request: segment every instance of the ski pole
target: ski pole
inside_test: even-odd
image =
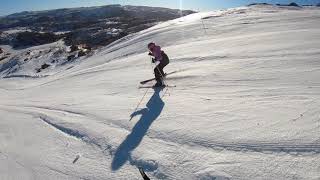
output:
[[[133,113],[136,112],[142,102],[146,95],[149,90],[149,89],[148,87],[143,96],[137,105]],[[133,116],[131,116],[129,121],[131,121],[133,118]]]

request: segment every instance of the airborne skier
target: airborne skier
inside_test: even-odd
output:
[[[156,63],[154,64],[156,65],[154,69],[155,80],[157,81],[155,85],[153,86],[158,87],[165,86],[163,79],[165,76],[165,74],[163,70],[164,67],[169,64],[169,58],[165,52],[161,50],[161,47],[152,42],[148,44],[149,53],[148,55],[152,56],[152,63]]]

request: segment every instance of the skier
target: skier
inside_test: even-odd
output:
[[[157,82],[154,86],[157,87],[165,86],[163,79],[165,76],[165,74],[163,70],[164,67],[169,64],[169,58],[165,53],[165,52],[161,50],[161,47],[156,45],[156,44],[152,42],[148,44],[149,53],[148,55],[152,56],[152,63],[155,63],[156,67],[155,65],[154,72],[155,78]]]

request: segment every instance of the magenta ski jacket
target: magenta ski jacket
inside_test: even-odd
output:
[[[151,52],[153,56],[154,56],[156,61],[162,61],[163,57],[162,56],[162,52],[161,47],[156,45],[157,46],[154,46],[153,50]]]

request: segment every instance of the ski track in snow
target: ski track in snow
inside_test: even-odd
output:
[[[272,153],[280,153],[284,152],[293,155],[300,155],[305,153],[310,154],[316,154],[320,153],[320,143],[310,143],[292,144],[292,142],[284,142],[274,143],[265,141],[259,142],[242,142],[244,143],[237,142],[231,143],[217,142],[213,142],[209,140],[201,139],[197,139],[193,134],[189,135],[170,134],[170,136],[167,136],[163,133],[154,131],[150,131],[147,136],[152,139],[163,140],[164,142],[179,143],[176,145],[187,145],[191,147],[202,147],[220,151],[224,149],[234,151],[251,151],[265,153],[269,154]],[[101,147],[102,146],[97,143],[86,139],[90,139],[89,135],[85,134],[82,134],[82,132],[76,129],[71,129],[63,126],[63,120],[61,124],[52,122],[51,118],[47,115],[39,115],[39,118],[46,123],[66,134],[77,138]],[[62,109],[39,106],[24,106],[26,105],[20,107],[29,108],[35,108],[44,110],[55,111],[68,114],[86,116],[81,113],[68,110]],[[113,127],[122,128],[129,132],[131,128],[127,128],[119,124]],[[5,106],[10,106],[9,104]],[[301,114],[305,114],[306,112]]]

